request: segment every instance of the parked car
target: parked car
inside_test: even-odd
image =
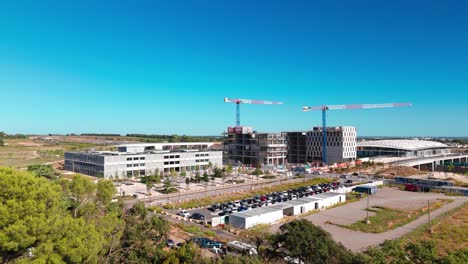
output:
[[[198,213],[194,213],[191,217],[192,219],[199,220],[204,220],[205,218],[206,217],[202,214]]]
[[[353,181],[349,179],[349,181],[348,179],[345,183],[349,184],[353,183]]]
[[[175,246],[175,242],[171,239],[168,239],[166,242],[166,246],[170,248],[174,247]]]
[[[184,210],[182,210],[178,212],[177,215],[182,216],[187,218],[190,217],[190,213]]]

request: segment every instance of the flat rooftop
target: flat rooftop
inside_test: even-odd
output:
[[[188,149],[190,150],[182,149],[175,149],[173,150],[154,150],[138,152],[130,152],[108,151],[90,151],[86,152],[68,151],[66,153],[86,154],[90,155],[103,156],[118,156],[134,155],[138,155],[165,154],[170,154],[185,153],[206,152],[222,152],[222,150],[200,149]]]
[[[210,146],[216,143],[214,142],[180,142],[172,143],[166,142],[168,143],[141,143],[123,144],[116,146],[119,147],[148,147],[150,146],[155,147],[174,146],[183,146],[187,145],[187,146],[206,145]]]

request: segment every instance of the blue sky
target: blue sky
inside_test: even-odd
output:
[[[301,106],[308,105],[402,102],[413,102],[412,108],[339,111],[329,111],[329,125],[352,125],[357,127],[359,135],[412,136],[468,136],[468,3],[464,1],[228,1],[187,0],[183,1],[18,1],[0,2],[0,131],[11,133],[128,133],[218,135],[227,127],[235,124],[235,105],[223,103],[224,97],[283,101],[282,106],[241,105],[241,123],[263,131],[305,130],[321,124],[320,112],[301,112]]]

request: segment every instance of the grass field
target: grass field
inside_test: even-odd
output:
[[[350,225],[336,225],[354,230],[359,231],[370,233],[380,233],[397,228],[413,221],[418,218],[423,214],[427,213],[427,207],[419,208],[421,209],[415,210],[407,211],[377,206],[369,208],[369,211],[375,213],[375,215],[369,217],[370,223],[371,224],[367,224],[366,221],[359,221],[354,223]],[[438,199],[437,201],[432,203],[429,210],[435,210],[439,208],[445,204],[450,202],[453,200],[445,199]]]
[[[439,255],[446,255],[447,253],[455,251],[459,249],[468,249],[468,203],[464,203],[462,206],[449,211],[435,219],[431,221],[432,233],[427,232],[428,228],[427,224],[419,227],[419,228],[401,238],[402,243],[406,243],[422,240],[431,240],[435,242]]]
[[[48,144],[39,140],[25,139],[5,139],[6,146],[0,147],[0,166],[4,166],[16,168],[23,168],[29,165],[35,165],[62,160],[64,151],[75,151],[93,147],[98,147],[97,145],[85,143],[65,142],[59,142],[56,144]]]

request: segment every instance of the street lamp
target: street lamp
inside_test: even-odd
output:
[[[367,204],[367,208],[366,212],[367,212],[366,220],[366,224],[370,224],[371,223],[369,217],[369,204],[370,192],[370,188],[368,188]]]
[[[204,206],[204,220],[203,218],[204,222],[204,226],[208,225],[207,224],[206,219],[207,218],[206,215],[206,208],[208,207]],[[205,202],[206,201],[207,191],[208,186],[208,182],[206,182],[205,185],[205,196],[204,194],[205,198]]]

